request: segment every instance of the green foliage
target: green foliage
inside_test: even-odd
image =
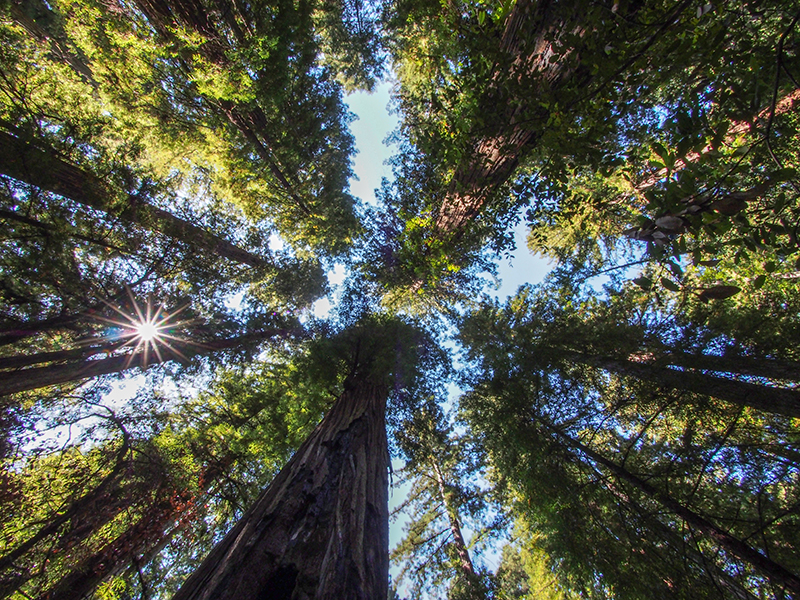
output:
[[[239,348],[147,377],[134,399],[115,400],[107,383],[62,386],[3,399],[0,410],[0,589],[13,599],[68,592],[100,598],[168,598],[257,497],[352,382],[365,377],[388,388],[392,453],[405,459],[407,536],[392,552],[412,595],[450,598],[782,598],[790,595],[764,571],[676,512],[676,504],[735,536],[763,557],[798,573],[798,420],[753,398],[795,392],[798,382],[798,30],[797,8],[782,0],[732,3],[676,2],[395,1],[243,2],[236,0],[23,0],[0,7],[0,133],[8,146],[0,163],[0,339],[3,382],[41,364],[73,368],[75,378],[105,354],[133,354],[106,322],[149,302],[176,314],[160,344],[211,346],[221,337],[252,333]],[[396,75],[395,105],[401,117],[393,181],[383,183],[378,208],[360,208],[348,192],[353,144],[342,90],[371,88],[386,67],[384,50]],[[544,286],[524,288],[506,303],[478,301],[495,259],[514,244],[511,229],[524,212],[531,229],[528,246],[558,263]],[[328,289],[324,272],[341,258],[350,270],[335,318],[300,325],[309,306]],[[464,394],[445,420],[441,399],[453,368],[443,344],[453,323],[464,350]],[[513,519],[515,527],[496,573],[467,563]],[[720,392],[721,381],[751,394],[737,403]],[[194,227],[194,237],[162,225],[177,218]],[[224,246],[247,255],[240,265],[212,249]],[[270,252],[271,236],[279,235],[289,249]],[[589,286],[598,274],[610,274],[603,291]],[[258,346],[258,332],[275,332],[269,347]]]

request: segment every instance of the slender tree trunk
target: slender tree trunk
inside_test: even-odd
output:
[[[717,544],[732,555],[749,564],[778,587],[785,587],[796,598],[800,598],[800,577],[793,573],[736,537],[680,503],[666,493],[659,490],[649,483],[621,466],[613,462],[551,425],[545,425],[569,446],[575,448],[592,460],[602,465],[620,479],[629,483],[659,503],[688,524],[711,538]]]
[[[671,365],[696,370],[705,370],[752,376],[778,380],[795,381],[800,381],[800,363],[770,359],[733,356],[698,355],[686,353],[670,352],[655,359],[655,366]]]
[[[168,535],[165,531],[177,518],[175,505],[170,497],[155,504],[141,516],[138,520],[115,539],[71,569],[68,574],[55,583],[52,587],[38,597],[37,600],[81,600],[87,596],[108,577],[121,571],[134,561],[139,555]]]
[[[199,47],[205,58],[224,70],[232,68],[231,62],[224,52],[229,42],[220,40],[221,35],[210,16],[206,7],[195,1],[136,0],[137,5],[153,26],[165,40],[175,42],[173,30],[175,21],[180,21],[189,29],[203,36],[207,42]],[[307,205],[297,193],[297,180],[293,183],[289,181],[293,174],[287,174],[275,155],[275,143],[266,133],[266,116],[260,107],[251,107],[244,109],[229,101],[219,101],[219,107],[231,124],[237,128],[252,146],[258,155],[267,165],[280,186],[306,215],[312,214]],[[225,3],[218,3],[217,7],[220,14],[232,16],[234,7]],[[243,42],[243,36],[238,41]]]
[[[96,176],[63,160],[51,149],[42,149],[22,139],[4,131],[0,131],[0,173],[70,199],[76,202],[110,214],[125,222],[154,230],[183,242],[192,247],[199,247],[231,260],[254,267],[260,267],[269,264],[265,259],[258,257],[207,231],[166,211],[151,205],[135,195],[129,193],[122,208],[115,206],[113,201],[114,193]]]
[[[125,433],[123,437],[123,444],[117,453],[116,462],[111,471],[90,491],[74,502],[63,512],[57,515],[30,537],[0,558],[0,573],[14,569],[15,563],[28,552],[45,539],[61,530],[68,522],[73,521],[80,525],[82,520],[96,520],[96,515],[89,516],[91,512],[98,509],[98,504],[107,500],[114,486],[118,485],[128,461],[128,454],[130,449],[128,437]],[[28,578],[23,575],[16,577],[2,577],[3,583],[0,587],[0,592],[4,597],[16,591]],[[114,516],[108,514],[108,519]]]
[[[620,375],[632,377],[652,382],[667,388],[692,392],[727,401],[737,405],[751,407],[763,411],[796,418],[800,418],[800,391],[789,389],[772,387],[685,370],[678,370],[637,362],[606,357],[592,356],[574,352],[558,352],[565,358],[574,362],[595,366]]]
[[[203,342],[171,342],[171,348],[160,349],[162,360],[152,351],[142,350],[134,353],[97,360],[90,360],[81,362],[24,369],[11,373],[0,373],[0,396],[71,382],[77,382],[86,379],[120,372],[137,367],[143,370],[167,360],[187,361],[191,357],[240,346],[286,332],[280,329],[247,334],[232,338],[212,340]]]
[[[386,387],[356,376],[325,418],[254,504],[175,595],[173,600],[267,600],[314,599],[381,600],[388,595],[388,455],[385,421]]]
[[[444,477],[438,464],[434,458],[432,465],[436,478],[442,503],[446,511],[453,540],[452,544],[459,558],[459,567],[466,579],[470,584],[476,579],[476,575],[472,561],[463,536],[457,512],[450,500],[450,496],[447,492]]]
[[[606,488],[617,498],[622,505],[635,514],[637,518],[645,518],[645,528],[656,530],[658,538],[664,541],[677,552],[681,553],[710,578],[718,588],[724,588],[731,596],[740,600],[759,600],[746,589],[732,576],[718,566],[717,562],[704,556],[701,551],[686,541],[683,535],[677,533],[671,528],[660,521],[654,514],[629,497],[614,481],[604,476],[602,472],[596,469],[592,468],[599,480],[604,480]],[[595,518],[602,522],[604,516],[597,511]],[[657,557],[655,567],[658,568],[663,561]]]

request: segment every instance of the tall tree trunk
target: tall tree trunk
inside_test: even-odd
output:
[[[510,178],[522,158],[533,146],[545,128],[550,109],[538,106],[540,100],[548,97],[578,70],[578,61],[570,62],[564,57],[551,63],[550,58],[554,55],[553,44],[559,33],[579,32],[580,14],[555,14],[558,7],[564,12],[564,3],[559,7],[548,1],[517,0],[507,18],[499,49],[506,60],[496,64],[481,104],[484,125],[471,142],[464,159],[457,167],[443,203],[436,216],[435,228],[439,235],[450,235],[462,230],[481,210],[494,192]],[[502,85],[510,79],[514,80],[513,87],[524,86],[526,98],[509,97]]]
[[[388,451],[385,427],[386,387],[356,375],[320,424],[255,503],[174,596],[174,600],[262,600],[318,599],[381,600],[388,595]]]
[[[192,247],[199,247],[231,260],[254,267],[260,267],[269,264],[267,260],[254,255],[211,233],[162,209],[152,206],[134,194],[129,194],[121,208],[113,203],[114,194],[99,177],[61,159],[53,149],[38,147],[28,141],[4,131],[0,131],[0,173],[70,199],[78,203],[105,212],[125,222],[135,224],[158,232],[181,241]]]
[[[789,361],[741,356],[726,356],[702,355],[674,352],[669,352],[656,358],[655,365],[669,365],[698,370],[706,370],[774,379],[792,381],[800,381],[800,363]]]
[[[659,490],[649,483],[553,426],[545,424],[546,428],[553,432],[569,446],[578,450],[590,459],[603,466],[620,479],[629,483],[663,506],[686,523],[710,537],[713,541],[727,552],[750,565],[777,587],[784,587],[796,598],[800,598],[800,577],[774,561],[725,530],[715,525],[702,516],[681,504],[666,493]]]
[[[599,481],[603,481],[605,486],[618,500],[625,507],[638,518],[644,518],[646,529],[655,529],[658,539],[663,540],[667,546],[682,554],[684,559],[689,558],[688,562],[704,572],[707,577],[713,581],[716,587],[722,588],[734,598],[741,600],[759,600],[746,589],[733,577],[723,569],[718,566],[717,562],[703,555],[699,549],[686,541],[683,535],[677,533],[670,527],[661,522],[656,515],[642,506],[622,490],[612,479],[605,477],[603,473],[590,465],[587,465],[595,474]],[[595,518],[602,523],[604,517],[599,511],[595,511]],[[659,568],[663,562],[660,558],[656,558],[654,568]]]
[[[471,558],[462,533],[457,511],[453,505],[450,496],[447,490],[443,474],[435,458],[431,463],[435,474],[442,503],[446,511],[451,532],[453,539],[452,545],[456,552],[459,558],[459,567],[466,580],[472,585],[476,578],[477,578]]]
[[[61,365],[54,365],[25,369],[14,372],[0,374],[0,396],[21,392],[64,383],[81,381],[90,378],[120,372],[137,367],[143,370],[167,360],[185,361],[194,356],[206,354],[220,350],[233,348],[265,339],[271,336],[287,333],[282,330],[271,330],[263,332],[251,333],[225,339],[219,339],[201,342],[194,342],[190,340],[183,342],[170,342],[170,348],[165,347],[160,350],[163,361],[153,351],[141,350],[132,354],[121,355],[103,359],[83,361]]]
[[[115,512],[107,510],[110,498],[114,495],[114,488],[118,488],[120,482],[124,476],[124,469],[130,464],[128,455],[130,448],[128,436],[123,429],[123,443],[117,455],[114,467],[95,487],[75,501],[65,510],[51,519],[30,537],[0,558],[0,573],[14,570],[15,563],[38,544],[47,538],[61,531],[70,520],[80,528],[87,522],[101,525],[115,516]],[[0,593],[4,598],[18,589],[29,578],[24,574],[8,577],[5,573],[0,579]],[[74,538],[73,528],[68,528],[63,534]]]
[[[606,357],[586,355],[581,353],[556,351],[569,361],[595,366],[622,375],[649,381],[667,388],[692,392],[727,401],[737,405],[751,407],[766,412],[800,418],[800,391],[789,389],[772,387],[685,370],[677,370],[650,364]]]
[[[123,570],[135,560],[142,553],[147,551],[151,546],[156,545],[168,534],[166,530],[178,517],[172,498],[166,498],[156,503],[120,535],[95,553],[87,557],[70,570],[68,574],[55,583],[52,587],[38,597],[37,600],[81,600],[87,596],[108,577]]]

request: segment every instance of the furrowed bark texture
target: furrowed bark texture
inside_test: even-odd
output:
[[[181,241],[191,246],[207,249],[224,258],[254,267],[265,266],[268,262],[203,229],[164,210],[151,205],[134,194],[129,194],[123,206],[119,206],[113,201],[114,193],[96,176],[63,160],[52,151],[41,149],[9,133],[0,131],[0,173],[70,199],[80,204],[105,212],[118,218],[123,222],[135,224]]]
[[[462,229],[479,213],[491,196],[513,173],[523,156],[536,142],[550,113],[547,107],[534,108],[578,71],[579,61],[568,61],[566,55],[551,63],[550,58],[555,55],[552,46],[560,32],[581,33],[579,15],[570,15],[563,6],[559,7],[562,14],[556,14],[556,3],[545,0],[518,0],[508,17],[500,45],[503,54],[508,57],[508,62],[497,66],[480,111],[487,126],[476,137],[464,160],[457,168],[446,197],[436,219],[436,230],[441,234],[452,234]],[[510,74],[515,86],[526,91],[524,97],[510,97],[501,84]]]
[[[388,595],[388,452],[385,426],[386,386],[357,379],[342,395],[325,418],[235,527],[211,552],[207,558],[176,594],[173,600],[275,600],[335,599],[381,600]]]

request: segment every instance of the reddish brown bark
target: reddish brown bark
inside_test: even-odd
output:
[[[480,111],[486,127],[477,134],[464,159],[457,167],[445,199],[436,217],[435,227],[439,235],[457,232],[479,213],[491,196],[513,173],[523,156],[536,142],[550,113],[548,108],[533,109],[538,104],[531,101],[547,98],[578,70],[578,61],[568,61],[565,55],[550,63],[550,58],[554,56],[553,43],[561,32],[581,33],[579,15],[557,14],[553,3],[546,1],[518,0],[507,18],[500,44],[501,54],[507,57],[507,61],[497,65]],[[500,84],[511,76],[515,86],[523,86],[527,91],[526,98],[509,98]]]
[[[367,600],[386,598],[388,592],[388,455],[385,421],[386,387],[356,377],[317,428],[233,529],[213,550],[175,596],[173,600],[193,600],[320,599],[341,598]]]
[[[729,145],[734,143],[739,136],[751,132],[756,126],[765,124],[773,110],[771,106],[760,111],[752,121],[741,121],[733,122],[726,133],[724,143]],[[800,90],[795,90],[782,98],[775,104],[774,115],[780,115],[800,108]],[[684,169],[688,164],[696,162],[705,154],[715,149],[710,145],[704,148],[699,152],[694,151],[687,153],[685,157],[677,160],[671,169],[673,173]],[[643,192],[650,188],[667,176],[668,170],[664,168],[650,175],[635,185],[636,191]]]

